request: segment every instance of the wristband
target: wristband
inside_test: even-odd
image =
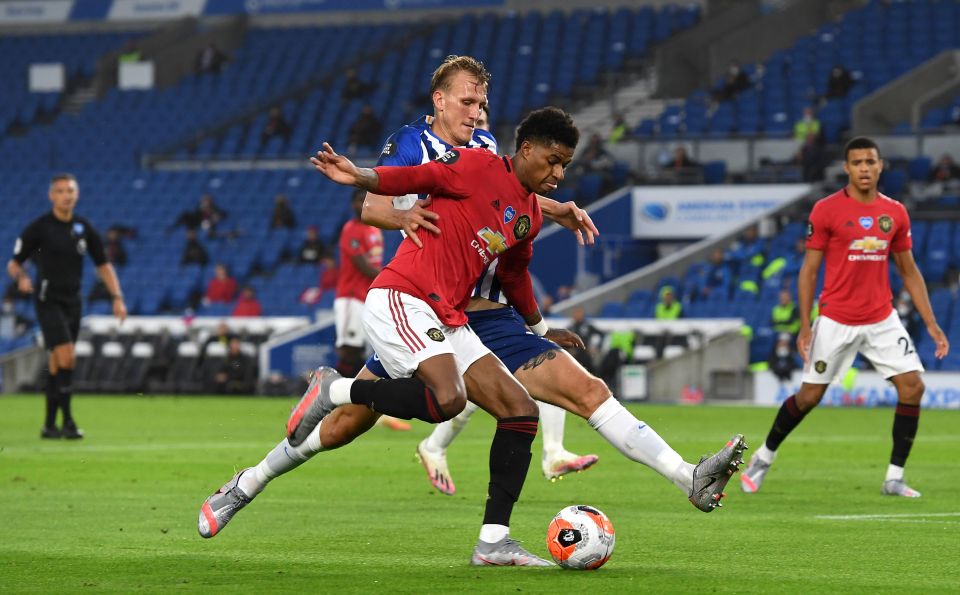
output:
[[[530,326],[530,328],[533,332],[539,336],[545,336],[549,329],[549,328],[545,320],[541,319],[542,320],[534,325]]]

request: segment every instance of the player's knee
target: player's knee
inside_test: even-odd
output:
[[[799,410],[805,413],[816,407],[822,399],[827,385],[812,385],[804,384],[795,396],[795,401]]]
[[[908,377],[903,384],[899,395],[901,401],[915,406],[921,402],[925,389],[925,385],[917,374],[912,377]]]
[[[507,402],[509,406],[505,417],[516,417],[520,416],[531,417],[539,417],[539,408],[535,401],[524,391],[520,390],[508,398]]]
[[[448,420],[453,418],[463,411],[466,405],[467,399],[466,390],[462,382],[446,387],[439,387],[433,391],[438,406],[443,420]]]
[[[600,379],[591,375],[584,388],[572,402],[575,408],[570,411],[587,420],[592,413],[612,396],[608,386]]]

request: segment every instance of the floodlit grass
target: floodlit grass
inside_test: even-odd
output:
[[[786,441],[761,493],[747,496],[732,482],[724,509],[707,515],[695,510],[674,486],[650,470],[623,458],[579,419],[567,416],[567,448],[602,456],[595,469],[551,484],[539,474],[539,438],[524,493],[514,512],[512,534],[539,555],[548,556],[543,541],[548,520],[563,506],[586,502],[610,515],[617,531],[617,548],[610,562],[597,572],[512,568],[472,568],[467,563],[479,531],[487,480],[487,453],[494,426],[488,415],[478,413],[450,451],[449,461],[459,491],[451,498],[433,492],[413,454],[417,442],[430,431],[425,423],[404,434],[377,427],[345,449],[324,453],[271,485],[218,536],[207,541],[197,536],[196,523],[200,503],[238,469],[256,463],[281,437],[292,400],[152,397],[77,397],[74,409],[88,437],[78,442],[39,440],[42,399],[33,396],[0,398],[0,592],[200,591],[205,592],[553,592],[928,593],[960,590],[960,572],[956,560],[960,536],[958,411],[924,411],[906,479],[925,495],[917,501],[879,496],[890,448],[891,410],[818,410]],[[773,409],[636,406],[634,410],[690,461],[721,446],[734,431],[744,432],[750,444],[759,446],[774,416]]]

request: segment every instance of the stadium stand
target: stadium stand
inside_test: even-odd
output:
[[[62,108],[73,87],[52,95],[27,92],[27,65],[39,61],[64,61],[68,83],[91,79],[99,59],[145,32],[7,36],[0,39],[0,77],[17,82],[0,94],[0,184],[5,216],[0,222],[0,245],[11,245],[22,224],[44,210],[45,181],[53,170],[74,170],[80,181],[82,198],[78,211],[95,222],[102,232],[115,225],[137,232],[124,241],[130,263],[120,270],[131,314],[228,317],[234,305],[200,301],[217,261],[225,263],[240,286],[252,287],[268,316],[308,316],[331,305],[330,272],[325,264],[297,264],[295,256],[308,226],[316,226],[322,241],[331,246],[349,212],[345,192],[293,167],[322,138],[346,147],[351,125],[368,104],[381,120],[384,134],[428,110],[428,76],[445,54],[460,53],[482,57],[494,76],[490,92],[493,124],[503,142],[524,111],[553,101],[569,105],[587,97],[612,73],[621,73],[649,55],[651,48],[700,21],[700,6],[696,5],[463,15],[456,20],[410,25],[370,24],[251,28],[221,73],[189,75],[158,91],[109,91],[71,113]],[[697,90],[656,118],[639,122],[632,135],[641,139],[788,137],[805,106],[815,105],[825,141],[836,144],[849,126],[852,103],[941,51],[960,46],[960,11],[956,2],[883,2],[873,0],[755,65],[743,65],[751,86],[728,101],[713,102],[710,89]],[[768,319],[778,291],[800,267],[792,248],[804,229],[797,218],[751,252],[736,246],[724,252],[722,269],[702,261],[651,289],[635,291],[628,300],[605,303],[599,317],[652,318],[661,286],[673,285],[688,318],[742,317],[752,329],[751,362],[766,358],[775,338]],[[77,385],[100,391],[127,391],[149,385],[171,391],[201,390],[222,354],[208,355],[190,341],[179,343],[168,376],[150,378],[147,352],[159,353],[159,333],[139,341],[93,342],[83,349]],[[960,345],[960,314],[948,280],[960,265],[957,221],[918,217],[914,231],[915,251],[952,338]],[[914,155],[892,162],[881,183],[888,195],[915,197],[917,210],[934,213],[960,205],[955,189],[924,195],[936,155]],[[228,214],[215,233],[199,233],[209,264],[180,266],[185,230],[169,226],[208,192]],[[605,281],[656,259],[656,247],[607,234],[599,250],[585,257]],[[582,173],[558,192],[557,199],[587,203],[630,181],[630,165],[617,160],[608,171]],[[641,358],[662,357],[696,343],[689,336],[636,337]],[[294,228],[268,229],[272,197],[285,192],[298,222]],[[951,106],[926,112],[919,132],[938,132],[958,121],[959,99]],[[719,185],[730,178],[730,165],[712,158],[697,166],[693,182]],[[853,85],[844,97],[825,97],[829,71],[839,63],[852,73]],[[279,107],[292,132],[261,141],[270,108]],[[932,361],[932,346],[918,336],[917,348],[931,369],[959,369],[960,360]],[[343,95],[351,68],[369,88],[355,97]],[[0,354],[32,343],[33,336],[0,340]],[[85,308],[89,314],[109,314],[108,302],[90,301]],[[799,173],[789,168],[772,181],[798,181]],[[16,300],[16,312],[32,317],[29,301]],[[93,290],[93,274],[88,266],[83,295]],[[221,169],[240,159],[253,169]],[[770,274],[767,266],[779,258],[785,265]],[[357,148],[371,160],[377,147]],[[388,255],[399,240],[388,235]],[[272,162],[274,169],[257,168],[258,162]],[[916,132],[899,124],[898,133]]]

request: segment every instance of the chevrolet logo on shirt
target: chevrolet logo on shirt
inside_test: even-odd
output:
[[[858,250],[867,253],[871,253],[886,250],[889,241],[870,236],[852,242],[849,248],[851,250]]]
[[[499,232],[495,232],[488,227],[485,227],[476,233],[477,235],[484,240],[487,245],[487,250],[494,255],[498,255],[505,251],[508,247],[506,243],[506,238]]]

